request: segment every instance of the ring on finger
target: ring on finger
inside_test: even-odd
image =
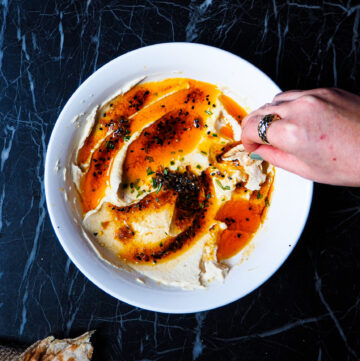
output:
[[[258,129],[257,127],[259,137],[265,145],[266,144],[270,144],[267,137],[267,131],[270,126],[274,120],[278,120],[281,119],[279,115],[275,114],[268,114],[264,116],[259,120]]]

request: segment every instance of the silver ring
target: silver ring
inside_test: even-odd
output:
[[[266,144],[270,144],[267,138],[267,131],[269,127],[274,120],[277,120],[281,118],[276,114],[268,114],[266,115],[260,119],[258,126],[258,134],[261,140]]]

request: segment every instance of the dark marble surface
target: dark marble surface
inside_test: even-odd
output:
[[[277,273],[261,287],[246,297],[225,307],[207,312],[184,315],[171,315],[143,311],[116,300],[98,289],[75,268],[62,249],[49,222],[44,195],[43,177],[46,148],[52,128],[64,104],[77,87],[101,65],[130,50],[158,42],[181,41],[199,42],[226,49],[252,62],[277,82],[282,89],[336,86],[358,93],[360,89],[360,3],[356,1],[210,1],[139,1],[22,1],[0,0],[0,321],[0,340],[28,344],[51,333],[58,337],[75,336],[89,329],[96,329],[94,360],[287,360],[358,360],[360,356],[360,224],[360,189],[316,185],[311,213],[303,234],[295,250]]]

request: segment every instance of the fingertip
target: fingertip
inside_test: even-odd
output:
[[[245,150],[249,153],[255,152],[259,147],[259,144],[256,143],[243,141],[243,143]]]
[[[290,172],[294,173],[307,178],[309,177],[309,171],[308,166],[295,156],[291,154],[278,149],[270,145],[261,145],[256,149],[256,153],[266,161],[276,167],[278,167]]]

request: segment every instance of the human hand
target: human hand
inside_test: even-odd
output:
[[[272,164],[304,177],[318,182],[337,185],[360,186],[360,97],[340,89],[330,89],[325,88],[305,91],[294,90],[281,93],[275,96],[271,104],[267,104],[245,117],[242,123],[242,141],[246,150],[252,153],[251,157],[258,160],[257,155]],[[257,126],[261,118],[267,114],[278,114],[282,119],[273,121],[267,131],[267,139],[271,145],[265,145],[258,136]]]

